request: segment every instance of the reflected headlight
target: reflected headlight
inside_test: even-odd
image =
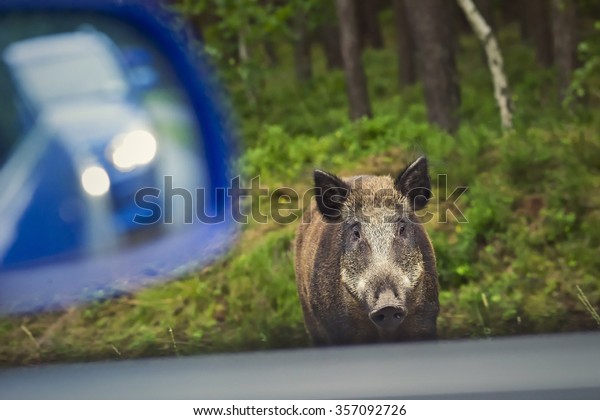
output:
[[[89,194],[93,196],[101,196],[105,194],[110,188],[110,181],[109,177],[107,173],[102,167],[98,166],[90,166],[84,170],[81,176],[81,183],[85,191]]]
[[[145,130],[135,130],[115,137],[110,146],[110,155],[113,163],[120,171],[129,171],[136,167],[150,163],[155,157],[157,149],[157,142],[154,136],[149,132]]]

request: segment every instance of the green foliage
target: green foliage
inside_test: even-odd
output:
[[[202,30],[204,40],[203,51],[220,69],[221,78],[228,85],[234,84],[245,98],[255,106],[257,102],[257,94],[264,82],[265,73],[261,71],[265,60],[262,44],[268,40],[279,37],[291,37],[288,21],[299,9],[300,3],[296,1],[280,3],[256,0],[237,1],[233,0],[180,0],[171,7],[185,19],[193,19],[198,28]]]
[[[295,16],[301,16],[306,22],[309,30],[313,30],[326,19],[332,19],[332,4],[315,0],[293,0],[281,1],[259,0],[179,0],[170,8],[186,19],[191,19],[202,31],[204,40],[203,51],[220,69],[220,75],[225,84],[229,86],[232,94],[239,96],[253,107],[255,113],[266,106],[259,101],[265,97],[258,93],[265,87],[269,72],[264,70],[268,55],[265,49],[268,43],[278,53],[278,44],[274,40],[282,40],[291,44],[297,36],[292,23]]]
[[[582,64],[574,73],[572,82],[564,105],[568,106],[578,99],[587,97],[597,105],[600,99],[600,21],[596,21],[594,25],[594,30],[590,36],[578,45],[578,57]]]

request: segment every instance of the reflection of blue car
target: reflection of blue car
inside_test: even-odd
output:
[[[138,209],[133,202],[137,189],[157,185],[156,155],[159,145],[154,135],[150,120],[140,103],[141,83],[139,78],[149,74],[127,67],[120,51],[108,37],[96,31],[77,31],[28,39],[11,44],[3,53],[3,58],[12,76],[16,93],[16,104],[25,134],[14,154],[7,164],[21,168],[24,178],[15,183],[22,182],[20,196],[29,191],[28,203],[22,203],[20,210],[12,209],[11,214],[20,214],[20,220],[14,220],[20,231],[30,231],[30,238],[20,234],[17,241],[11,244],[9,239],[0,240],[0,266],[36,258],[35,253],[46,256],[59,254],[73,249],[90,248],[95,249],[113,245],[120,234],[134,231],[141,227],[132,221]],[[32,237],[53,236],[60,231],[62,241],[38,241],[43,243],[50,242],[55,249],[31,249]],[[65,240],[64,231],[74,231],[73,237]],[[45,191],[53,191],[53,197],[44,197]],[[86,231],[87,238],[74,233]],[[64,196],[58,197],[55,191],[63,191]],[[47,210],[59,208],[55,215]]]

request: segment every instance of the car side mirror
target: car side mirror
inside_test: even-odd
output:
[[[84,301],[127,293],[146,285],[161,282],[211,262],[229,248],[237,233],[227,192],[235,144],[226,110],[213,73],[184,29],[175,29],[174,19],[158,4],[143,1],[97,0],[7,0],[0,3],[0,23],[3,33],[0,43],[0,92],[3,96],[0,129],[0,315],[58,309]]]

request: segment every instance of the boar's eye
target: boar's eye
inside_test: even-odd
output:
[[[356,223],[351,227],[351,236],[353,240],[357,241],[361,239],[360,224]]]
[[[398,233],[401,234],[405,231],[406,226],[406,222],[404,220],[400,220],[398,223]]]

